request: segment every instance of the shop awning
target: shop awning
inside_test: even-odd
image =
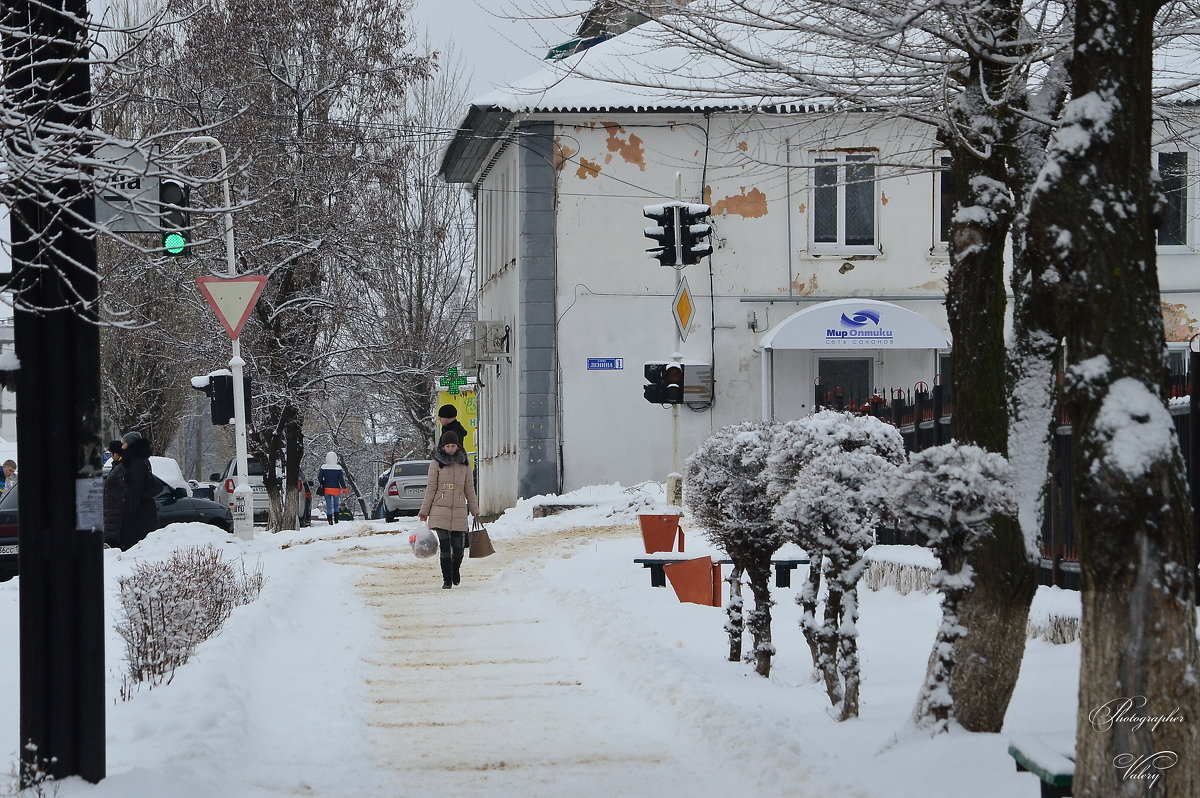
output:
[[[887,302],[867,299],[842,299],[820,303],[797,312],[777,324],[759,340],[763,350],[891,349],[949,349],[947,337],[930,321],[917,313]]]

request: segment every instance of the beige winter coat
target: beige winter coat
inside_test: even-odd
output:
[[[435,458],[430,465],[425,495],[420,514],[428,516],[427,523],[430,528],[454,531],[468,531],[468,508],[473,516],[478,516],[479,512],[470,466],[464,463],[453,462],[443,467]]]

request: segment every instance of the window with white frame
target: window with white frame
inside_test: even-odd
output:
[[[1193,243],[1189,234],[1189,206],[1188,153],[1184,151],[1158,152],[1156,165],[1161,179],[1161,187],[1166,203],[1162,221],[1157,233],[1157,242],[1159,247],[1185,247]]]
[[[878,254],[876,207],[876,171],[877,157],[874,152],[844,151],[814,153],[813,160],[811,234],[811,251],[820,254]]]

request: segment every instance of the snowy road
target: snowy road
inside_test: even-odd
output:
[[[549,551],[562,556],[562,533],[504,541],[496,557],[463,562],[463,583],[452,590],[441,590],[437,558],[415,564],[376,550],[344,553],[334,561],[373,566],[359,586],[367,602],[381,613],[384,642],[369,683],[375,714],[369,723],[380,770],[395,772],[400,794],[425,795],[550,797],[569,794],[578,798],[666,794],[721,795],[746,781],[735,776],[739,764],[725,761],[677,719],[631,699],[629,691],[594,663],[566,619],[536,604],[538,591],[525,589]],[[629,527],[587,529],[590,539],[630,536]]]

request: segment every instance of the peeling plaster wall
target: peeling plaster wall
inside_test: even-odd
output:
[[[820,255],[810,252],[810,164],[814,151],[878,151],[882,164],[911,160],[916,152],[932,167],[937,153],[931,133],[915,125],[866,115],[771,115],[561,114],[529,117],[553,122],[553,146],[547,157],[556,177],[555,241],[558,402],[563,490],[591,484],[661,479],[678,468],[701,440],[723,425],[761,416],[762,393],[761,336],[792,314],[819,301],[848,297],[882,298],[920,314],[948,333],[943,299],[948,260],[935,241],[934,173],[879,167],[876,203],[879,249],[872,257]],[[676,288],[676,272],[647,258],[642,206],[674,199],[678,173],[684,200],[711,204],[717,249],[712,258],[684,270],[696,311],[686,340],[677,344],[671,304]],[[674,350],[691,360],[715,363],[716,403],[707,413],[680,409],[678,453],[673,449],[672,410],[644,402],[642,363],[668,359]],[[810,413],[819,351],[776,352],[774,397],[778,419]],[[878,387],[910,387],[919,380],[932,382],[936,368],[930,351],[854,350],[872,356],[872,378]],[[1169,334],[1178,336],[1197,327],[1199,293],[1165,296]],[[1194,253],[1159,258],[1164,290],[1192,287],[1200,260]],[[621,369],[588,369],[588,359],[621,358]],[[493,308],[515,298],[493,292]]]
[[[908,305],[946,330],[940,291],[948,261],[933,248],[932,174],[890,177],[880,182],[879,219],[884,251],[873,260],[815,257],[807,254],[808,169],[792,168],[790,178],[781,163],[805,163],[811,150],[834,146],[929,149],[928,163],[933,163],[933,140],[890,122],[882,134],[868,135],[862,118],[714,116],[709,124],[701,114],[669,119],[663,115],[577,115],[556,118],[555,157],[558,176],[558,290],[564,490],[590,484],[661,479],[682,464],[698,443],[721,426],[761,414],[761,354],[754,349],[766,328],[820,299],[900,293],[929,297]],[[687,339],[677,345],[671,305],[676,289],[676,271],[647,258],[642,206],[673,199],[678,171],[684,200],[711,204],[716,237],[724,242],[711,259],[716,300],[714,331],[708,260],[684,269],[696,311]],[[677,347],[687,360],[716,363],[716,404],[708,413],[681,408],[679,454],[673,453],[672,410],[649,404],[642,398],[643,362],[667,359]],[[776,400],[791,416],[811,412],[816,354],[782,353],[776,375]],[[933,377],[932,353],[886,353],[874,360],[879,384],[907,385]],[[623,358],[621,370],[588,369],[588,359]],[[750,296],[778,298],[774,304],[740,302]],[[747,326],[750,312],[757,313],[759,331]]]

